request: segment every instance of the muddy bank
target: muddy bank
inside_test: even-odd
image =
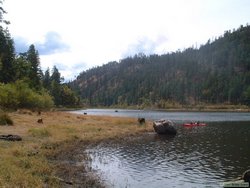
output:
[[[93,142],[94,141],[86,141],[80,140],[64,143],[63,147],[60,143],[60,148],[56,149],[56,152],[52,153],[54,154],[47,157],[51,162],[55,164],[56,172],[56,176],[59,180],[62,187],[91,187],[101,188],[108,187],[102,179],[102,177],[98,176],[96,171],[93,170],[90,165],[91,159],[87,154],[86,150],[97,146],[98,145],[106,146],[111,144],[125,142],[136,139],[138,136],[142,136],[148,133],[144,132],[144,133],[133,134],[122,137],[111,138]]]
[[[73,141],[62,144],[51,154],[47,156],[48,160],[53,164],[56,170],[55,178],[60,182],[61,187],[87,187],[104,188],[105,186],[104,182],[101,179],[88,165],[90,159],[86,152],[87,147],[97,143],[92,143],[80,140],[76,140],[78,141]]]

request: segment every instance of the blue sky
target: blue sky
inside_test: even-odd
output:
[[[250,22],[250,0],[104,0],[22,0],[7,0],[3,2],[3,6],[8,13],[5,18],[11,21],[9,28],[11,34],[14,39],[17,53],[27,51],[29,45],[34,43],[39,52],[43,71],[48,67],[52,68],[55,64],[67,81],[75,78],[79,73],[87,69],[107,63],[114,60],[118,61],[127,56],[132,56],[137,53],[153,54],[154,53],[161,54],[184,49],[193,46],[198,46],[207,42],[207,40],[223,35],[224,31],[236,29],[241,25],[245,25]]]

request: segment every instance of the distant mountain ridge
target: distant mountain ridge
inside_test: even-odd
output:
[[[138,54],[133,57],[128,57],[117,62],[110,62],[102,66],[96,67],[83,72],[73,81],[69,83],[70,87],[79,93],[83,102],[92,106],[131,105],[153,105],[163,109],[170,103],[174,103],[184,105],[205,103],[203,104],[219,104],[223,103],[232,104],[250,104],[250,26],[242,26],[233,32],[227,31],[220,37],[211,42],[210,40],[198,49],[190,48],[172,53],[161,55],[150,55]]]

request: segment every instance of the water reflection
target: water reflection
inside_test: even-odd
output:
[[[220,122],[214,123],[210,122],[208,126],[188,128],[178,127],[178,133],[175,137],[161,136],[151,133],[135,138],[128,138],[125,142],[124,140],[119,143],[102,144],[94,148],[89,149],[88,151],[92,159],[92,167],[102,174],[103,178],[107,181],[110,187],[202,187],[219,187],[222,181],[237,177],[242,174],[245,170],[250,168],[249,155],[250,157],[250,122]]]

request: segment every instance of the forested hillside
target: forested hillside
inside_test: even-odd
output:
[[[153,105],[157,107],[164,108],[170,103],[174,103],[182,105],[209,104],[250,104],[250,26],[241,27],[233,31],[227,31],[221,36],[213,41],[208,40],[208,42],[197,49],[193,48],[189,48],[182,51],[160,55],[149,55],[139,54],[132,57],[128,57],[117,62],[111,62],[99,67],[93,68],[83,72],[78,76],[76,80],[70,83],[71,87],[78,92],[85,103],[91,105],[102,105],[106,106],[115,105],[144,105],[148,106]]]

